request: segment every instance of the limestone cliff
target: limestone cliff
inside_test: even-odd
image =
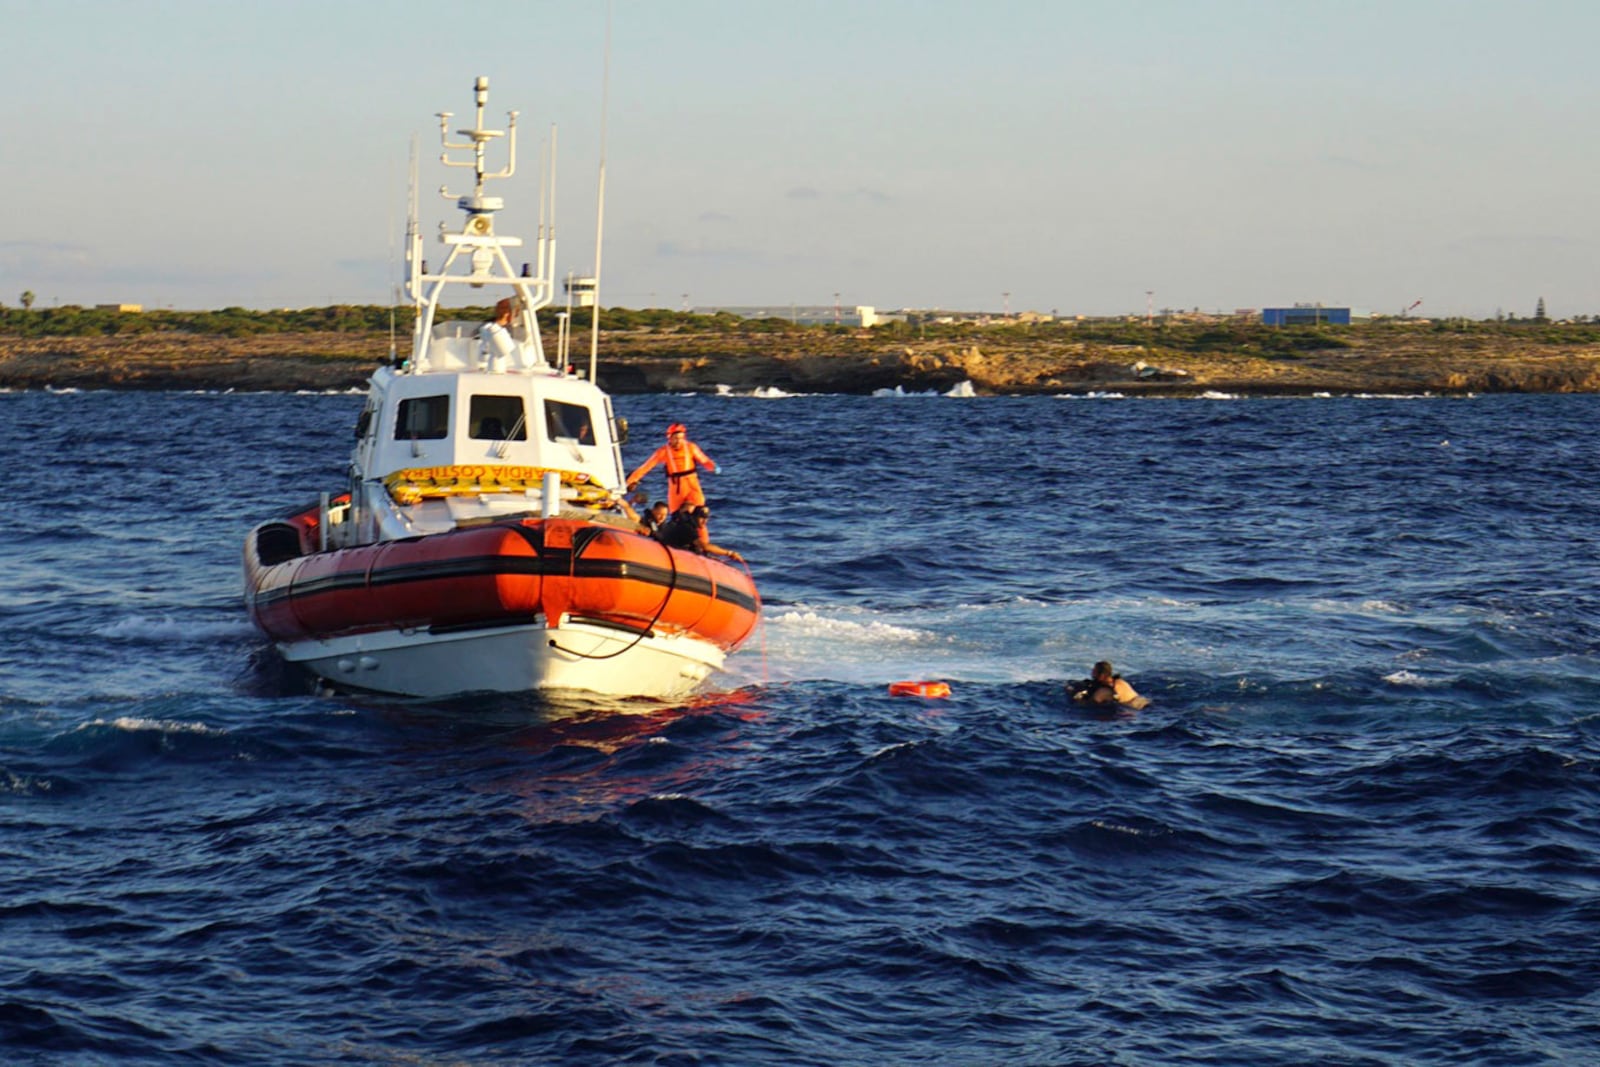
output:
[[[1356,330],[1340,336],[1339,347],[1270,354],[1226,348],[1195,352],[1155,344],[1131,345],[1005,337],[925,342],[886,338],[871,331],[767,334],[621,331],[601,335],[600,383],[615,393],[773,388],[794,392],[866,393],[885,388],[943,392],[966,380],[978,394],[1118,393],[1149,395],[1192,395],[1207,392],[1266,395],[1347,393],[1600,392],[1600,340],[1577,343],[1532,343],[1516,336]],[[214,389],[271,390],[359,388],[389,348],[386,334],[279,333],[247,339],[176,333],[24,339],[0,335],[0,388]]]

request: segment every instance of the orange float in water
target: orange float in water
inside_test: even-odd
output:
[[[949,697],[951,691],[949,686],[946,682],[924,681],[902,681],[889,684],[888,690],[890,695],[903,696],[908,695],[935,698]]]

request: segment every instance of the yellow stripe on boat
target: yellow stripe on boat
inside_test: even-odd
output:
[[[608,499],[611,492],[597,483],[586,473],[560,469],[521,465],[500,465],[465,464],[401,469],[386,476],[383,481],[391,497],[402,505],[414,504],[423,499],[489,493],[507,493],[541,489],[546,473],[558,474],[562,487],[575,491],[570,495],[581,502],[595,503]]]

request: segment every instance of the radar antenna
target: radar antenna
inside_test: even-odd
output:
[[[512,177],[515,172],[517,111],[509,111],[507,131],[484,129],[485,108],[487,103],[489,79],[480,75],[475,82],[476,117],[474,127],[455,130],[456,134],[468,139],[462,142],[451,142],[449,120],[454,117],[452,112],[439,112],[441,146],[440,163],[452,167],[471,167],[474,171],[474,190],[471,196],[454,196],[445,185],[440,187],[440,194],[447,199],[455,199],[459,207],[471,216],[482,215],[487,216],[503,207],[502,198],[484,196],[485,183],[489,180]],[[507,137],[507,163],[501,170],[491,173],[485,170],[486,146],[493,140],[503,136]],[[451,158],[450,152],[468,150],[474,154],[470,161]]]

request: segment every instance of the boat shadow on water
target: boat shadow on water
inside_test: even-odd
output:
[[[616,698],[575,690],[541,690],[522,693],[482,692],[435,700],[407,699],[378,694],[320,694],[427,745],[443,741],[453,745],[491,743],[526,752],[540,753],[569,744],[609,751],[700,718],[760,716],[752,707],[756,694],[747,690],[702,693],[676,703],[641,697]]]

